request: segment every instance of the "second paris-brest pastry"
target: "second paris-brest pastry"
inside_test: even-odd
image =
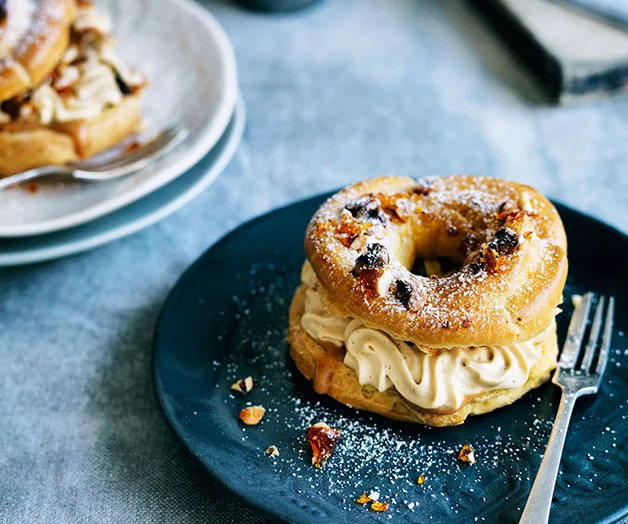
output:
[[[118,55],[108,15],[87,0],[0,0],[0,177],[39,166],[64,163],[90,157],[117,144],[136,131],[140,125],[140,94],[146,83],[142,75],[128,67]]]
[[[416,181],[406,177],[386,177],[359,183],[342,190],[322,205],[308,225],[305,242],[307,260],[291,307],[289,335],[291,355],[301,373],[313,382],[315,390],[349,405],[397,419],[437,426],[462,424],[468,415],[485,413],[509,404],[547,380],[557,361],[556,316],[567,274],[566,239],[561,219],[553,205],[534,189],[517,183],[485,177],[453,176]]]

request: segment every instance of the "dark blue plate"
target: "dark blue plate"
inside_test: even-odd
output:
[[[180,279],[165,304],[155,333],[153,370],[156,393],[168,421],[181,440],[216,478],[268,516],[294,522],[329,522],[386,521],[391,517],[397,522],[517,522],[536,474],[557,406],[557,390],[549,384],[529,394],[515,404],[484,416],[469,418],[464,426],[438,429],[399,423],[348,408],[327,397],[317,396],[291,363],[285,338],[290,301],[298,282],[303,255],[303,234],[308,221],[325,197],[319,196],[272,212],[241,226],[208,250]],[[558,206],[568,234],[570,269],[563,314],[559,317],[559,333],[563,336],[571,309],[569,296],[589,290],[616,295],[617,305],[613,348],[603,387],[598,395],[579,400],[567,440],[551,515],[551,522],[614,522],[628,514],[628,386],[626,329],[628,237],[606,225],[566,207]],[[313,469],[304,432],[311,423],[322,420],[342,430],[342,438],[325,469]],[[238,420],[238,411],[249,402],[267,407],[265,418],[258,426],[244,427]],[[353,502],[362,492],[378,491],[391,508],[381,514]],[[246,397],[229,391],[234,380],[252,374],[260,383]],[[475,447],[478,462],[473,467],[456,461],[456,451],[467,441]],[[275,444],[281,453],[277,460],[265,456],[264,449]],[[421,473],[428,479],[422,486],[415,481]]]

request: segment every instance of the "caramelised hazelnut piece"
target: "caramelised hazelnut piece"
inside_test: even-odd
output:
[[[355,219],[370,220],[384,222],[385,220],[385,216],[380,206],[380,202],[371,195],[367,195],[348,203],[345,207]]]
[[[406,193],[397,193],[393,194],[385,193],[378,193],[377,198],[384,214],[394,222],[406,222],[412,213],[413,206]]]
[[[333,428],[322,422],[311,425],[307,432],[307,439],[311,446],[313,455],[312,458],[312,464],[318,468],[323,467],[331,456],[340,437],[340,430]]]
[[[352,276],[356,277],[365,291],[382,296],[388,293],[392,277],[391,273],[386,271],[390,258],[387,250],[382,244],[374,243],[367,246],[367,252],[359,256],[356,261],[354,268],[351,272]]]
[[[371,506],[371,510],[378,512],[384,512],[388,510],[389,509],[389,505],[387,502],[383,501],[379,502],[373,502]]]
[[[505,199],[499,206],[494,216],[499,220],[504,221],[507,217],[508,213],[514,210],[515,208],[511,202]]]
[[[360,235],[362,231],[361,227],[353,221],[350,223],[344,220],[336,226],[335,232],[338,239],[344,246],[348,248],[352,246],[354,242]]]
[[[372,502],[372,500],[366,493],[362,493],[362,494],[357,500],[356,498],[356,503],[364,505],[370,502]]]
[[[513,253],[519,245],[519,239],[517,234],[509,228],[502,228],[496,232],[494,240],[489,245],[499,253],[499,254],[506,255]]]
[[[495,214],[495,218],[501,222],[506,222],[509,220],[517,219],[517,217],[520,217],[523,212],[519,207],[517,203],[510,200],[506,200],[500,204]]]
[[[477,461],[474,454],[474,450],[469,443],[465,443],[462,447],[457,457],[459,461],[467,463],[472,465]]]
[[[502,228],[496,232],[494,240],[484,245],[481,260],[489,271],[496,270],[500,270],[507,260],[505,257],[515,252],[519,245],[519,236],[512,230],[508,228]]]
[[[522,210],[526,212],[531,213],[533,212],[533,206],[530,197],[530,193],[526,191],[524,191],[520,196],[520,203]]]
[[[394,283],[396,284],[395,293],[396,298],[408,309],[410,310],[416,300],[415,293],[412,286],[409,282],[399,279]]]
[[[412,189],[412,193],[423,196],[427,196],[431,190],[431,187],[434,181],[433,179],[427,178],[420,178],[416,180],[416,185]]]
[[[249,376],[245,378],[237,380],[236,382],[232,384],[230,389],[238,392],[242,394],[246,394],[252,390],[254,386],[254,382],[253,377]]]
[[[247,425],[257,425],[262,419],[266,411],[264,407],[258,405],[256,406],[250,406],[245,408],[240,411],[239,416],[243,423]]]
[[[380,269],[388,265],[390,258],[388,251],[382,244],[376,243],[372,243],[367,246],[367,252],[361,255],[357,258],[355,266],[352,271],[352,275],[358,277],[361,272],[376,269]]]

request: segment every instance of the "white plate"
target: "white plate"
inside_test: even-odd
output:
[[[37,235],[76,226],[105,215],[130,203],[167,184],[199,161],[222,135],[233,113],[237,98],[237,77],[234,53],[226,33],[212,15],[190,0],[99,0],[98,6],[110,12],[119,42],[120,54],[127,62],[141,70],[151,82],[144,94],[144,112],[150,134],[174,123],[179,123],[190,129],[190,136],[172,153],[144,171],[122,179],[103,183],[81,184],[41,184],[35,195],[19,188],[0,192],[0,236],[7,237]]]
[[[164,218],[189,202],[217,178],[232,158],[239,144],[245,124],[245,110],[241,98],[225,133],[212,150],[193,168],[169,184],[146,197],[102,218],[77,227],[45,235],[14,239],[0,239],[0,266],[13,266],[45,261],[85,251],[131,234]]]

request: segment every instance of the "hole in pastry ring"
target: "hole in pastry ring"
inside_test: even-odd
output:
[[[306,254],[319,279],[338,304],[369,326],[383,330],[398,339],[433,347],[505,345],[530,339],[545,329],[555,316],[556,305],[560,304],[567,273],[566,240],[564,229],[557,211],[547,199],[531,187],[498,179],[468,176],[451,176],[418,180],[402,177],[383,177],[355,184],[339,192],[322,205],[309,224],[305,241]],[[461,269],[441,278],[430,278],[413,274],[410,269],[416,258],[454,257],[462,264]]]

